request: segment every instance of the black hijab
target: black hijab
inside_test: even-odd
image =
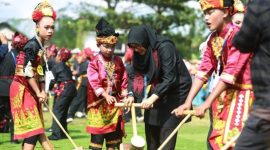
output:
[[[128,45],[132,43],[142,45],[146,50],[146,52],[144,56],[140,55],[136,52],[134,50],[133,60],[133,64],[134,70],[147,76],[149,80],[152,80],[153,78],[156,74],[156,68],[154,60],[152,54],[154,50],[156,42],[157,42],[157,36],[155,31],[148,26],[144,25],[138,25],[140,26],[135,26],[131,28],[129,33],[128,36]]]
[[[140,26],[135,26],[131,28],[129,33],[128,36],[128,45],[133,43],[134,44],[138,44],[143,46],[146,50],[146,52],[144,56],[140,55],[136,52],[134,50],[133,60],[133,64],[134,70],[147,76],[150,81],[151,82],[154,78],[158,77],[158,67],[155,62],[153,56],[153,52],[158,48],[161,43],[165,41],[169,41],[167,38],[159,36],[156,33],[152,28],[146,25],[138,25]]]

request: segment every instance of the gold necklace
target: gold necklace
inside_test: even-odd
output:
[[[212,39],[211,46],[212,44],[212,49],[217,60],[218,60],[221,54],[222,46],[224,42],[224,39],[221,37],[217,35]]]

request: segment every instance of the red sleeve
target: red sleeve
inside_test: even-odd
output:
[[[93,60],[92,62],[91,60],[88,66],[87,73],[88,80],[90,85],[93,89],[94,90],[97,97],[99,97],[102,93],[104,90],[102,86],[102,84],[99,77],[99,65],[97,60]]]
[[[233,46],[232,45],[232,41],[233,35],[232,38],[228,39],[227,48],[228,48],[227,55],[227,59],[225,63],[224,68],[221,75],[220,79],[225,82],[230,84],[234,84],[239,74],[242,70],[243,68],[247,63],[252,55],[252,53],[242,53],[237,49]]]
[[[213,54],[211,47],[211,44],[210,43],[212,38],[209,38],[211,39],[207,42],[207,46],[202,58],[199,69],[196,75],[196,79],[197,78],[205,82],[209,80],[207,79],[211,76],[213,71],[214,71],[215,67],[216,67],[217,61],[214,55]]]

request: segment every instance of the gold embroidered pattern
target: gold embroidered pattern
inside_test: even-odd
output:
[[[118,122],[118,118],[120,109],[116,108],[107,108],[110,107],[107,103],[103,103],[97,108],[90,108],[87,115],[87,125],[94,128],[99,128],[112,125],[112,124],[116,124]]]
[[[204,11],[207,9],[216,7],[212,4],[207,1],[209,0],[200,0],[199,2],[201,6],[201,9]]]
[[[96,42],[99,44],[116,44],[118,42],[118,38],[117,37],[112,35],[113,36],[103,37],[96,37]]]
[[[19,110],[21,111],[16,111],[14,115],[14,125],[15,125],[14,129],[14,133],[17,134],[24,134],[24,133],[32,131],[38,129],[43,128],[42,122],[39,116],[39,113],[36,107],[35,107],[31,109]]]
[[[90,142],[90,146],[93,148],[102,148],[103,145],[94,143],[92,142]]]
[[[106,71],[107,69],[107,74],[111,80],[113,77],[113,76],[115,69],[115,64],[111,61],[109,62],[105,62],[104,66],[105,64],[105,67]]]
[[[16,108],[21,108],[22,104],[22,100],[25,87],[24,86],[20,84],[18,88],[19,88],[18,94],[14,96],[13,106],[16,110]]]
[[[219,36],[215,36],[212,40],[211,42],[212,46],[212,49],[217,60],[218,60],[220,55],[221,55],[222,46],[224,42],[224,39],[223,38]]]

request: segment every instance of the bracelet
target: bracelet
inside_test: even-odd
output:
[[[134,97],[134,96],[133,92],[128,92],[127,96],[129,97],[130,96]]]

